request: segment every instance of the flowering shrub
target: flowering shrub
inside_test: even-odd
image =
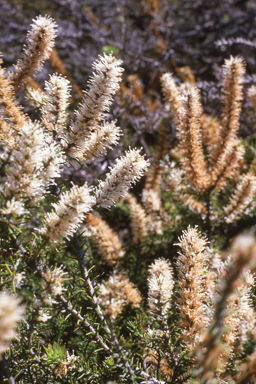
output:
[[[218,253],[196,226],[188,226],[174,246],[178,248],[173,262],[174,247],[170,247],[176,231],[179,211],[162,202],[184,202],[197,212],[205,230],[211,236],[214,223],[213,205],[230,180],[241,170],[241,183],[237,178],[231,200],[224,208],[220,221],[229,223],[237,220],[246,209],[250,213],[256,184],[252,171],[242,174],[243,147],[237,137],[238,124],[242,94],[241,83],[244,67],[242,60],[231,58],[224,66],[224,104],[221,124],[203,116],[198,89],[187,86],[183,96],[168,73],[161,78],[167,106],[179,132],[180,142],[176,155],[179,165],[171,164],[165,156],[168,151],[163,127],[151,166],[138,149],[129,149],[96,185],[68,185],[62,176],[66,167],[89,166],[95,159],[106,155],[120,139],[121,129],[113,122],[104,122],[115,94],[118,90],[122,74],[121,61],[110,55],[104,55],[93,65],[94,71],[80,104],[72,118],[69,110],[70,82],[59,74],[51,75],[44,88],[36,88],[31,78],[49,56],[56,33],[56,23],[48,17],[38,17],[33,23],[23,55],[11,73],[0,68],[0,175],[1,179],[0,222],[1,289],[0,300],[0,380],[9,383],[183,383],[244,383],[255,382],[256,319],[253,298],[256,244],[252,233],[237,238],[228,255]],[[17,90],[26,92],[26,99],[40,111],[40,119],[34,122],[23,110],[16,98]],[[115,232],[104,218],[104,209],[127,216],[126,227]],[[146,172],[146,180],[140,202],[128,191]],[[159,257],[159,250],[165,253]]]

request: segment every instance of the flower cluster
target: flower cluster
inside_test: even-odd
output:
[[[81,163],[87,163],[96,157],[103,155],[107,149],[117,144],[121,132],[119,127],[116,127],[114,122],[108,123],[102,123],[112,101],[114,95],[119,88],[119,83],[121,80],[121,75],[123,70],[120,66],[122,61],[116,59],[111,55],[108,56],[104,54],[93,66],[96,72],[94,73],[89,82],[89,87],[88,91],[84,92],[84,96],[79,108],[75,113],[77,118],[73,123],[69,132],[64,138],[69,146],[68,155],[76,159]]]
[[[99,186],[96,190],[96,194],[97,202],[101,207],[105,208],[110,209],[119,198],[123,197],[126,191],[143,175],[149,164],[144,158],[144,156],[140,155],[139,150],[134,150],[130,149],[126,154],[126,155],[116,161],[116,165],[110,169],[110,172],[106,176],[105,180],[99,182]]]
[[[161,318],[169,312],[170,308],[170,301],[174,284],[172,273],[172,269],[169,262],[163,259],[158,259],[150,266],[149,270],[150,276],[148,279],[149,292],[148,295],[149,311],[153,316],[157,316],[157,314]]]
[[[30,198],[35,202],[41,198],[47,190],[48,186],[54,183],[55,178],[60,177],[61,167],[64,161],[63,153],[58,145],[52,142],[48,143],[47,144],[48,138],[40,126],[30,121],[23,126],[20,130],[20,135],[16,137],[14,146],[12,152],[12,156],[11,167],[4,185],[4,192],[7,197],[9,196],[21,201],[25,198]]]
[[[38,72],[42,67],[44,62],[48,59],[52,50],[57,31],[57,27],[55,21],[49,17],[40,16],[33,20],[31,31],[28,33],[27,40],[27,45],[24,50],[23,57],[17,64],[14,71],[10,74],[10,80],[17,86],[21,84],[26,82],[28,78],[34,74],[34,72]]]
[[[96,202],[95,198],[91,194],[91,189],[86,184],[81,187],[74,185],[71,190],[61,195],[60,202],[52,204],[55,210],[51,212],[46,214],[46,226],[40,232],[53,241],[56,242],[62,239],[70,237],[76,230],[83,221],[87,213],[91,211],[93,206]]]
[[[104,309],[104,313],[109,316],[111,320],[115,320],[117,316],[121,313],[125,305],[131,303],[133,307],[138,307],[142,299],[140,292],[128,278],[125,272],[119,269],[118,273],[114,272],[104,284],[99,284],[100,294],[101,295],[100,300],[101,304]]]
[[[0,356],[9,348],[9,341],[16,338],[16,331],[17,323],[24,319],[24,307],[20,305],[21,299],[13,296],[6,292],[2,292],[0,295]]]

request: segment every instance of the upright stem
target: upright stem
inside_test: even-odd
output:
[[[96,297],[94,288],[93,287],[91,280],[90,280],[88,271],[84,261],[84,257],[79,240],[76,234],[74,234],[74,238],[75,238],[77,242],[78,258],[79,267],[84,279],[85,279],[91,298],[93,304],[97,314],[101,321],[105,326],[105,328],[108,334],[110,334],[110,330],[107,324],[104,316]]]
[[[61,295],[59,297],[60,300],[71,313],[82,322],[80,323],[83,324],[86,328],[90,329],[90,331],[93,335],[98,343],[107,351],[109,351],[111,352],[110,348],[106,345],[100,336],[98,335],[97,334],[95,330],[90,323],[87,322],[78,311],[76,311],[68,301]]]
[[[77,242],[78,256],[79,254],[78,261],[80,270],[88,286],[92,301],[95,308],[96,312],[100,319],[103,324],[104,324],[106,332],[107,332],[110,339],[120,354],[122,360],[125,366],[128,370],[131,377],[134,378],[135,374],[129,363],[128,359],[126,358],[125,353],[114,331],[112,324],[111,325],[110,324],[111,330],[107,324],[106,320],[97,300],[93,286],[89,277],[89,274],[84,261],[84,257],[79,240],[76,234],[74,236]]]
[[[120,344],[118,339],[115,333],[112,322],[111,325],[111,338],[113,343],[120,354],[121,358],[121,359],[123,362],[123,363],[128,370],[131,378],[135,379],[136,377],[135,373],[130,364],[125,354],[125,351]]]

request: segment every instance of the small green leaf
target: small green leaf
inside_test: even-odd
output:
[[[111,53],[115,54],[119,53],[119,49],[117,47],[109,45],[105,45],[104,47],[103,45],[102,51],[107,54],[111,54]]]
[[[110,367],[112,367],[114,365],[114,361],[112,357],[109,357],[105,359],[105,363]]]
[[[65,347],[61,346],[55,342],[54,341],[53,346],[51,345],[47,346],[49,347],[44,347],[47,356],[46,361],[47,359],[49,363],[54,363],[62,361],[65,359],[66,350]]]

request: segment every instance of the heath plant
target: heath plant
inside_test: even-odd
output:
[[[80,103],[73,114],[70,107],[71,89],[69,80],[60,74],[51,74],[42,89],[32,77],[40,70],[52,51],[57,30],[56,23],[49,17],[40,16],[33,21],[22,56],[11,72],[0,67],[0,288],[0,381],[9,384],[90,383],[100,384],[123,383],[159,384],[170,383],[238,383],[254,383],[256,379],[256,320],[254,304],[256,245],[253,231],[239,236],[228,252],[219,254],[198,226],[186,225],[178,209],[168,209],[169,205],[181,200],[199,214],[203,230],[211,236],[215,221],[232,222],[251,209],[256,183],[252,170],[243,170],[242,163],[244,148],[237,135],[242,96],[242,77],[245,70],[242,58],[227,59],[224,69],[223,113],[220,121],[203,116],[198,89],[185,85],[183,97],[169,74],[163,76],[162,83],[167,105],[177,127],[180,142],[176,155],[179,165],[171,163],[165,156],[169,151],[164,123],[160,125],[159,138],[151,166],[139,149],[132,148],[119,157],[106,175],[91,185],[83,180],[78,184],[69,183],[64,176],[68,167],[88,169],[96,159],[103,158],[118,142],[123,132],[114,122],[106,119],[115,94],[119,89],[123,71],[120,60],[110,54],[101,56],[93,65],[93,73]],[[33,120],[16,100],[21,92],[25,93],[27,101],[37,109],[39,119]],[[139,200],[129,190],[145,173],[147,178]],[[218,197],[230,183],[233,187],[226,205],[219,204]],[[185,228],[175,244],[171,244],[177,230],[176,221],[182,222]],[[125,224],[118,221],[120,212],[127,214]],[[218,216],[213,210],[214,204],[221,206],[222,212]],[[115,214],[114,230],[106,218]],[[166,251],[159,258],[156,249]]]

